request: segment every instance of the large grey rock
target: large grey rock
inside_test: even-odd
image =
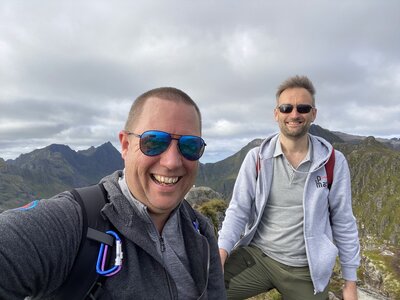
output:
[[[193,186],[186,196],[186,200],[193,206],[198,206],[205,202],[206,202],[213,199],[222,199],[222,195],[219,193],[208,187],[200,186],[201,187],[197,187]]]

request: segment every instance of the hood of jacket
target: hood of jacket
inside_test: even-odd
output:
[[[331,144],[323,138],[310,134],[308,134],[309,139],[312,144],[314,149],[318,149],[318,151],[313,151],[312,164],[310,168],[310,172],[313,172],[325,166],[328,161],[333,148]],[[279,138],[280,134],[276,133],[271,135],[264,140],[259,147],[259,151],[258,155],[260,160],[269,159],[273,157],[274,153],[275,147],[270,147],[271,143],[274,146]]]

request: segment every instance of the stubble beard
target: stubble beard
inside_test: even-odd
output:
[[[287,126],[285,122],[283,122],[280,127],[281,133],[288,138],[293,139],[298,139],[303,137],[308,134],[309,129],[311,125],[311,123],[305,122],[302,126],[298,128],[292,129]]]

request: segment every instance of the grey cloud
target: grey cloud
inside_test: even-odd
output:
[[[398,98],[400,87],[400,48],[398,11],[400,7],[399,1],[356,0],[350,2],[292,1],[200,1],[192,2],[171,0],[167,2],[153,1],[56,1],[32,2],[4,0],[0,6],[0,65],[0,157],[11,157],[17,148],[26,150],[56,142],[65,142],[76,148],[100,144],[109,140],[117,144],[116,136],[122,127],[132,100],[145,91],[158,86],[173,86],[183,89],[197,101],[203,113],[204,135],[208,142],[205,159],[221,159],[239,149],[254,138],[266,136],[278,129],[272,115],[276,87],[285,79],[295,74],[304,74],[312,79],[317,90],[318,124],[331,130],[344,131],[355,134],[398,135]],[[31,142],[22,142],[29,136]]]

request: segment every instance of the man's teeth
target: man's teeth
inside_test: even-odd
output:
[[[158,182],[166,184],[173,184],[177,182],[179,178],[180,177],[169,177],[158,175],[154,175],[154,177]]]

